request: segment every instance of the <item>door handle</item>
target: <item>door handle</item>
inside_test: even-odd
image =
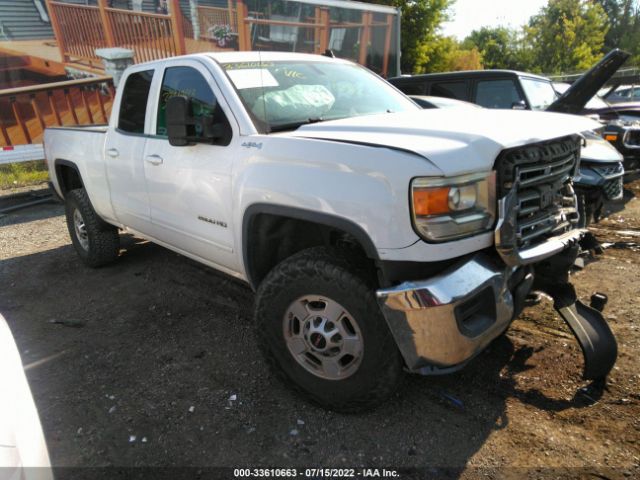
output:
[[[163,163],[163,158],[157,155],[149,155],[145,157],[145,161],[153,165],[159,165]]]
[[[111,148],[106,151],[106,152],[109,157],[114,158],[115,158],[119,156],[119,152],[118,150],[114,148]]]

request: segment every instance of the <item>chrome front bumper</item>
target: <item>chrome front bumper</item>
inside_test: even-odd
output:
[[[507,328],[514,315],[514,299],[508,287],[508,281],[513,269],[491,259],[487,254],[478,253],[474,257],[431,279],[415,282],[406,282],[394,287],[377,291],[378,302],[409,370],[425,373],[437,373],[455,368],[475,356]]]

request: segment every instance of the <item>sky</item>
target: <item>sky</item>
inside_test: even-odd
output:
[[[442,29],[443,33],[448,36],[455,36],[461,41],[473,30],[486,26],[503,26],[518,27],[527,23],[530,17],[535,14],[546,4],[548,0],[456,0],[450,12],[451,21],[443,24]]]

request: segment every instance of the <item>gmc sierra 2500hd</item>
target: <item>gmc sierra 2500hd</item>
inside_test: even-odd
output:
[[[75,248],[86,265],[97,267],[118,258],[120,230],[126,230],[248,282],[256,290],[255,321],[259,345],[276,372],[306,396],[329,408],[352,411],[375,405],[392,392],[404,369],[424,374],[444,373],[461,367],[504,331],[523,308],[525,296],[534,288],[548,292],[584,349],[586,378],[604,378],[616,360],[616,342],[601,314],[579,302],[567,276],[584,232],[576,228],[578,217],[572,183],[583,138],[579,135],[598,126],[591,120],[568,115],[517,111],[470,110],[463,118],[453,110],[423,110],[399,91],[364,68],[344,60],[304,54],[240,52],[178,57],[129,67],[122,78],[108,126],[47,129],[44,146],[54,189],[65,201],[68,227]]]

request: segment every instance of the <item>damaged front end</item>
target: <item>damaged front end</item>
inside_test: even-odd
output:
[[[523,310],[526,296],[534,290],[545,292],[553,298],[555,308],[574,334],[584,354],[584,379],[597,379],[605,377],[614,365],[617,354],[616,340],[600,312],[579,302],[569,279],[569,270],[577,257],[581,244],[592,240],[587,231],[577,228],[579,216],[571,179],[577,171],[582,137],[570,136],[559,139],[503,151],[496,162],[499,219],[495,232],[495,250],[489,249],[463,259],[456,265],[428,280],[410,282],[377,291],[378,301],[392,333],[409,369],[422,374],[447,373],[463,366],[505,330]]]
[[[496,163],[500,218],[496,231],[496,249],[507,265],[533,265],[534,284],[533,289],[545,292],[553,298],[555,309],[570,328],[581,347],[584,357],[584,379],[604,378],[615,364],[617,353],[617,343],[601,312],[580,302],[569,279],[569,271],[578,256],[580,244],[591,242],[592,238],[586,230],[579,229],[579,215],[576,195],[573,190],[572,179],[578,171],[581,139],[578,135],[549,142],[508,150],[502,153]]]

